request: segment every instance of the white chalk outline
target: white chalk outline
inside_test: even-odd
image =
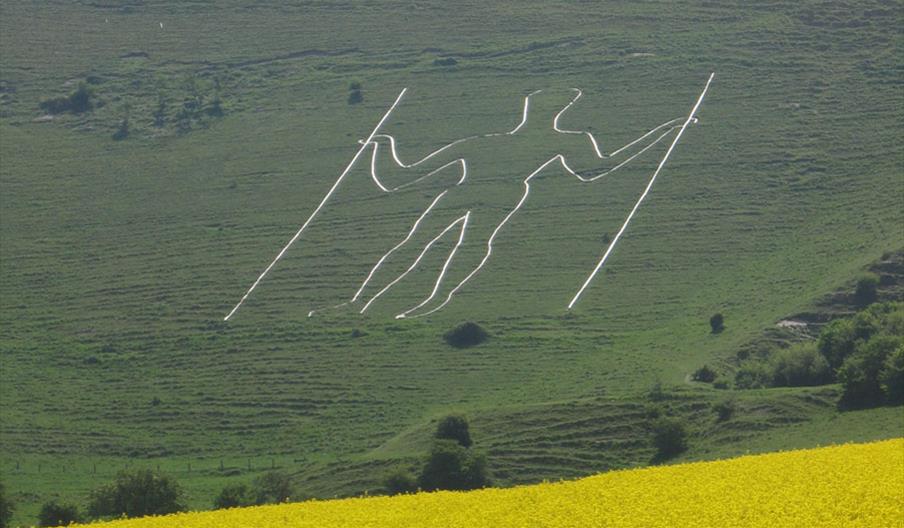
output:
[[[286,245],[255,281],[239,302],[223,320],[229,320],[269,271],[299,237],[323,207],[367,147],[372,145],[370,171],[372,180],[381,191],[391,193],[421,182],[456,164],[461,165],[461,175],[455,185],[460,185],[466,181],[468,169],[464,157],[454,160],[415,180],[390,188],[383,184],[377,174],[377,157],[380,146],[376,139],[387,139],[394,164],[402,168],[414,168],[457,144],[477,138],[516,134],[528,121],[530,97],[541,92],[537,90],[525,96],[521,122],[509,132],[474,135],[456,140],[437,149],[415,162],[405,163],[399,158],[394,135],[376,133],[407,92],[405,87],[366,140],[359,140],[361,147],[314,211]],[[575,87],[576,96],[554,116],[552,126],[557,133],[587,135],[598,159],[612,158],[661,130],[667,129],[650,143],[617,165],[592,177],[582,176],[571,168],[562,154],[557,154],[543,163],[523,180],[524,192],[516,205],[495,228],[487,241],[487,250],[479,265],[455,286],[441,303],[429,311],[411,317],[415,318],[430,315],[446,306],[463,286],[482,269],[491,256],[495,238],[512,216],[522,207],[530,193],[530,181],[551,163],[558,161],[567,172],[582,182],[592,182],[621,168],[657,144],[675,129],[680,117],[661,124],[608,155],[601,151],[595,137],[590,132],[561,129],[558,124],[560,118],[584,93]],[[417,305],[397,315],[397,319],[406,318],[435,298],[447,271],[464,239],[472,210],[451,223],[438,235],[428,242],[408,268],[371,298],[358,313],[363,313],[381,296],[411,272],[436,242],[460,224],[458,241],[447,257],[429,295]],[[645,189],[597,265],[568,304],[567,309],[571,310],[605,262],[651,188],[655,180],[687,126],[697,122],[695,115],[714,76],[712,73],[692,110],[681,126],[678,133],[651,177]],[[377,271],[389,256],[406,244],[413,236],[424,219],[447,193],[447,189],[436,196],[415,222],[405,238],[382,256],[372,268],[352,299],[334,307],[343,306],[357,301]],[[309,317],[315,314],[313,310],[308,313]]]
[[[702,102],[707,91],[714,77],[714,71],[709,77],[701,93],[687,118],[651,177],[644,191],[637,201],[621,227],[609,245],[606,251],[594,269],[568,304],[567,309],[572,309],[590,283],[602,267],[641,204],[649,192],[656,178],[668,159],[670,155],[687,126],[693,121],[696,122],[694,115]]]
[[[263,271],[231,311],[224,317],[224,321],[228,321],[236,312],[250,295],[265,276],[282,257],[295,241],[300,237],[302,233],[323,207],[338,187],[341,182],[349,172],[352,167],[363,152],[367,146],[362,145],[350,162],[324,197],[318,206],[290,240],[282,249],[268,266]],[[407,87],[402,89],[394,102],[381,119],[368,137],[368,142],[373,137],[401,100],[407,91]]]

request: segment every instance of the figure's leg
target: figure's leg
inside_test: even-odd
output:
[[[352,298],[349,302],[353,303],[359,300],[373,278],[375,274],[391,256],[408,243],[414,236],[425,219],[446,194],[448,190],[440,193],[422,213],[414,223],[405,238],[382,256],[372,268]]]
[[[368,300],[361,309],[359,313],[364,313],[380,297],[401,281],[414,270],[435,244],[451,232],[459,231],[458,240],[456,248],[460,245],[467,225],[470,212],[454,220],[446,226],[435,236],[422,246],[417,242],[407,244],[414,249],[420,249],[416,257],[409,261],[405,257],[409,252],[398,252],[391,256],[387,254],[387,261],[383,264],[389,271],[399,263],[407,264],[406,268],[396,275]],[[441,274],[445,273],[451,260],[451,255],[445,262]],[[433,229],[425,229],[422,233],[432,234],[437,231]],[[379,280],[370,280],[374,284],[381,284]],[[450,252],[454,255],[455,249]],[[363,293],[360,298],[364,298]]]
[[[485,268],[493,253],[496,238],[509,218],[517,212],[517,207],[504,216],[483,215],[483,219],[491,217],[492,221],[477,222],[478,218],[471,214],[466,239],[463,235],[455,249],[450,254],[442,275],[438,277],[431,294],[420,303],[397,315],[396,319],[427,316],[445,307],[461,289]],[[445,273],[451,262],[451,269]]]

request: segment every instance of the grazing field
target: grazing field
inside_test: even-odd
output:
[[[77,502],[123,467],[157,467],[175,474],[187,487],[192,508],[208,507],[220,487],[275,466],[291,473],[308,497],[348,496],[380,487],[380,470],[421,457],[432,420],[450,411],[467,412],[502,486],[647,464],[653,454],[645,428],[644,393],[657,381],[688,400],[673,406],[701,434],[684,457],[693,459],[780,448],[813,446],[822,442],[898,437],[904,429],[900,408],[838,413],[836,388],[759,390],[737,396],[748,411],[729,425],[714,425],[708,408],[725,393],[685,381],[702,363],[718,364],[785,316],[809,309],[823,294],[848,285],[866,265],[903,246],[901,3],[804,1],[787,5],[687,2],[326,2],[2,2],[0,21],[0,476],[17,504],[15,522],[30,523],[41,503],[51,498]],[[428,293],[444,258],[439,250],[364,315],[346,307],[307,314],[351,298],[372,266],[407,230],[444,184],[439,180],[387,195],[374,186],[366,163],[357,164],[319,217],[228,322],[222,319],[324,196],[404,86],[409,92],[380,129],[394,136],[404,159],[418,158],[457,138],[511,130],[520,122],[523,97],[537,89],[566,98],[537,99],[535,111],[549,122],[575,87],[584,95],[559,122],[567,130],[591,130],[608,152],[671,118],[685,117],[711,71],[717,74],[696,116],[600,274],[573,311],[563,309],[605,250],[604,235],[615,235],[668,146],[664,141],[612,176],[585,184],[554,168],[533,180],[530,199],[499,235],[492,258],[443,311],[413,321],[392,319]],[[472,160],[494,179],[474,205],[495,213],[512,209],[511,182],[519,198],[524,175],[510,171],[555,146],[533,131],[515,149],[474,152]],[[471,349],[452,349],[441,336],[464,320],[479,322],[492,337]],[[81,82],[93,93],[91,112],[49,114],[45,102],[74,94]],[[707,320],[715,311],[725,314],[726,330],[713,335]],[[364,102],[350,104],[351,84],[359,83]]]
[[[626,527],[719,526],[754,527],[839,526],[886,527],[899,526],[904,512],[904,441],[899,439],[869,444],[854,444],[663,467],[606,473],[574,481],[550,483],[500,490],[490,489],[467,492],[435,492],[392,497],[365,498],[271,506],[118,521],[96,525],[111,528],[239,526],[426,527],[534,526],[547,527],[621,526]]]

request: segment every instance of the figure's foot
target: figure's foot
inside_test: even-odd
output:
[[[360,303],[360,301],[347,301],[336,305],[320,308],[309,311],[307,317],[310,318],[315,315],[319,315],[328,312],[336,312],[346,308],[350,307],[354,308],[355,312],[359,312],[357,307]]]

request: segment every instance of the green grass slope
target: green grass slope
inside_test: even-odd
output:
[[[393,440],[451,408],[466,411],[487,426],[507,413],[555,414],[549,402],[632,401],[657,378],[678,385],[698,365],[727,356],[785,315],[802,311],[884,253],[902,247],[901,4],[897,2],[801,2],[789,5],[683,3],[447,2],[264,2],[157,2],[4,2],[0,9],[0,430],[3,479],[27,512],[52,492],[76,498],[127,463],[184,472],[195,506],[204,506],[225,477],[218,463],[248,472],[275,464],[297,473],[312,495],[354,492],[338,472],[323,478],[323,465],[347,462],[416,456],[418,445]],[[529,201],[500,236],[491,262],[442,313],[409,322],[391,318],[423,297],[441,260],[439,253],[366,316],[336,309],[308,320],[307,311],[350,298],[373,262],[400,238],[441,185],[437,182],[393,195],[376,193],[363,164],[354,169],[334,200],[228,324],[221,319],[314,208],[402,88],[410,92],[385,124],[409,159],[462,136],[508,130],[519,122],[522,97],[533,90],[581,87],[586,95],[561,121],[567,129],[592,129],[607,147],[621,145],[667,119],[686,115],[711,70],[717,74],[696,126],[690,127],[612,257],[572,314],[563,309],[603,251],[601,235],[616,232],[666,147],[661,144],[623,172],[587,185],[552,170],[535,181]],[[571,449],[552,436],[537,457],[570,457],[574,463],[536,463],[500,438],[490,442],[511,482],[560,476],[648,461],[647,444],[592,462],[594,446]],[[515,151],[476,152],[474,162],[500,178],[476,206],[508,204],[511,183],[524,177],[508,170],[550,147],[542,137],[528,135]],[[100,104],[89,114],[45,118],[39,102],[71,93],[79,81],[88,81]],[[461,320],[476,320],[493,335],[488,343],[467,351],[448,348],[440,336]],[[816,427],[800,434],[794,446],[846,438]],[[711,336],[706,320],[716,310],[726,314],[727,331]],[[363,83],[364,103],[346,103],[351,82]],[[127,116],[131,135],[121,142],[110,137]],[[759,446],[784,447],[780,436],[765,436]],[[850,436],[870,435],[864,419]],[[218,100],[223,117],[203,110]],[[555,105],[543,103],[536,110],[550,116]],[[453,67],[434,62],[452,56]]]

